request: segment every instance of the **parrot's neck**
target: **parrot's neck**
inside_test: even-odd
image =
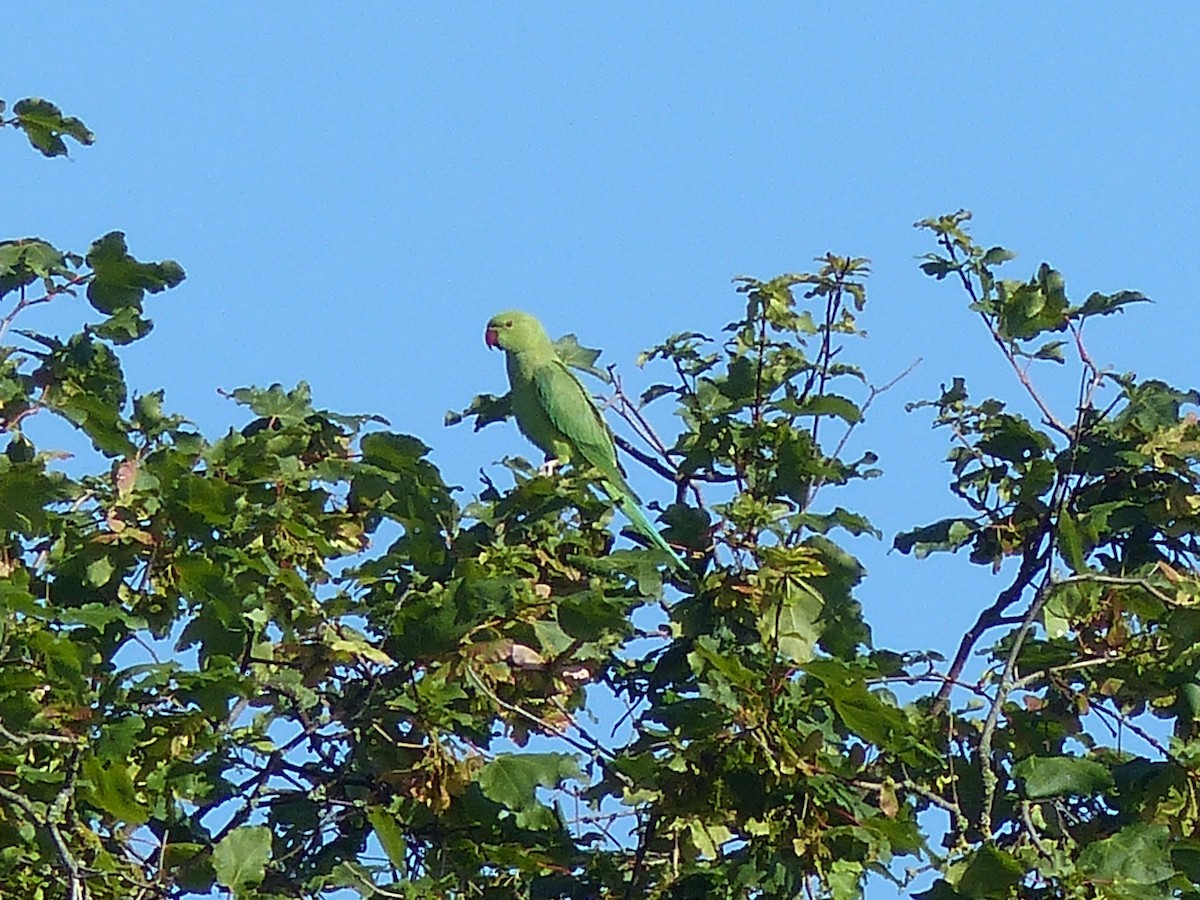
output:
[[[510,381],[514,383],[518,381],[524,382],[530,380],[538,368],[555,358],[555,352],[552,344],[548,340],[545,344],[517,350],[509,350],[506,355],[506,365]]]

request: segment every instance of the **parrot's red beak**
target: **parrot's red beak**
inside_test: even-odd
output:
[[[485,331],[485,342],[488,347],[492,349],[495,349],[499,347],[498,335],[496,329],[492,327],[488,327]]]

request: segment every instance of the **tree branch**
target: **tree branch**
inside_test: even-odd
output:
[[[954,688],[977,641],[988,629],[1004,623],[1003,612],[1020,598],[1041,565],[1045,562],[1044,555],[1039,549],[1047,528],[1044,523],[1040,529],[1027,540],[1020,568],[1008,588],[1001,592],[994,603],[982,611],[974,624],[963,637],[953,661],[946,674],[946,679],[936,698],[932,713],[936,715],[945,709]]]

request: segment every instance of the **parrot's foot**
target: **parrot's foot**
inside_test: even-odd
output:
[[[539,475],[549,477],[553,477],[557,468],[563,464],[563,460],[556,458],[552,458],[544,461],[538,470]]]

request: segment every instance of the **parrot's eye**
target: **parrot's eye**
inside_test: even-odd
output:
[[[513,324],[514,323],[510,320],[509,320],[504,323],[504,327],[507,328],[511,328]]]

